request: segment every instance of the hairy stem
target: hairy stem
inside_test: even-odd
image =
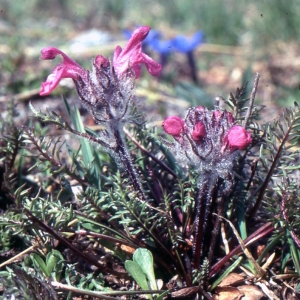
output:
[[[212,232],[212,236],[210,244],[209,254],[208,255],[208,259],[209,265],[211,265],[214,253],[214,251],[221,224],[219,216],[223,216],[224,206],[225,201],[224,197],[217,199],[217,210],[216,208],[217,214],[218,216],[215,216],[214,228]]]
[[[204,222],[205,208],[206,197],[207,195],[208,183],[206,182],[202,182],[199,190],[197,199],[196,216],[195,221],[196,227],[195,238],[193,248],[193,254],[194,258],[193,263],[193,267],[194,269],[198,269],[200,265],[200,263],[202,252],[202,245],[204,232],[203,231]]]
[[[211,207],[216,197],[216,193],[218,186],[218,179],[213,177],[211,173],[206,173],[200,177],[200,185],[199,192],[197,200],[196,215],[195,221],[196,225],[196,230],[194,243],[193,248],[194,259],[193,264],[194,269],[198,269],[200,267],[201,259],[203,259],[204,251],[204,239],[206,244],[210,238],[207,231],[210,225]]]
[[[130,154],[124,141],[119,130],[115,128],[114,132],[114,136],[116,140],[116,145],[117,143],[116,149],[114,150],[120,159],[122,163],[124,168],[128,175],[135,191],[138,192],[139,196],[141,197],[143,201],[147,202],[147,198],[144,192],[141,184],[139,179],[137,175],[137,172],[131,160]]]

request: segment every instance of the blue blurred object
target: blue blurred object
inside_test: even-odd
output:
[[[160,63],[163,67],[167,63],[169,55],[174,52],[179,52],[184,54],[187,56],[188,64],[190,67],[190,71],[191,77],[194,83],[198,84],[197,66],[196,65],[193,51],[200,45],[204,43],[204,35],[203,31],[199,30],[190,38],[188,38],[182,35],[178,35],[173,38],[169,40],[163,39],[162,33],[157,30],[151,30],[146,38],[143,42],[143,47],[148,47],[155,52],[159,53],[160,57]],[[127,30],[123,30],[124,35],[128,40],[131,36],[133,31]]]
[[[172,43],[175,49],[179,52],[186,53],[192,51],[198,47],[200,45],[204,43],[204,35],[203,31],[198,31],[189,39],[182,35],[179,35],[173,38]]]
[[[182,35],[178,35],[173,38],[168,40],[164,39],[162,33],[157,30],[151,30],[146,38],[143,42],[143,46],[149,46],[152,50],[157,52],[161,54],[168,54],[175,51],[185,53],[192,51],[200,45],[204,43],[204,35],[203,31],[197,31],[190,39]],[[124,35],[128,40],[131,36],[133,31],[126,29],[122,31]]]
[[[123,31],[122,29],[122,32],[125,38],[128,40],[131,38],[133,31],[128,29],[124,29]]]
[[[151,29],[148,34],[148,35],[144,41],[143,42],[143,46],[147,46],[152,43],[153,40],[157,40],[161,39],[162,35],[158,30],[152,29]],[[131,37],[133,33],[133,30],[125,29],[122,32],[126,39],[129,40]]]
[[[155,38],[155,39],[150,40],[149,44],[148,44],[151,49],[161,54],[169,54],[172,52],[174,52],[174,48],[172,40],[163,40]]]

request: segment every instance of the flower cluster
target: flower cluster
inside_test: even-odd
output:
[[[150,30],[149,26],[144,26],[135,30],[127,44],[123,50],[119,45],[115,50],[112,63],[101,55],[98,55],[93,62],[93,69],[91,72],[84,69],[64,53],[58,49],[53,47],[46,47],[41,52],[41,58],[45,60],[53,59],[58,55],[62,56],[63,62],[56,66],[54,70],[42,84],[40,95],[43,96],[50,94],[57,86],[62,78],[70,78],[74,81],[79,97],[92,115],[96,122],[102,124],[110,121],[117,122],[121,120],[126,120],[131,109],[132,93],[134,79],[140,77],[141,67],[144,63],[150,74],[157,76],[161,69],[161,65],[145,54],[142,50],[142,42],[147,36]]]
[[[212,171],[220,177],[225,178],[229,172],[233,169],[237,151],[245,149],[252,141],[251,134],[242,127],[235,124],[234,116],[229,112],[216,109],[212,111],[200,106],[189,109],[185,119],[184,120],[176,116],[169,116],[163,123],[163,127],[166,133],[173,136],[176,142],[172,145],[181,159],[187,160],[189,164],[196,166],[202,171]]]
[[[132,122],[137,122],[134,112],[134,97],[132,92],[134,88],[134,80],[140,76],[141,68],[141,64],[145,65],[151,75],[157,76],[161,69],[161,65],[145,54],[142,50],[142,42],[147,36],[150,30],[149,26],[143,26],[134,31],[131,38],[123,49],[119,46],[116,47],[112,62],[101,55],[96,56],[93,62],[93,68],[91,72],[84,69],[65,54],[57,48],[51,47],[44,48],[41,52],[44,60],[54,59],[58,55],[62,56],[63,62],[57,66],[42,85],[40,93],[42,96],[50,94],[57,86],[61,79],[65,78],[69,78],[73,79],[78,95],[96,122],[104,127],[96,137],[90,134],[77,132],[72,129],[72,133],[85,138],[100,145],[113,156],[123,169],[127,171],[134,189],[138,194],[142,201],[147,201],[142,185],[138,177],[134,166],[131,161],[129,152],[123,137],[123,127],[125,123]]]

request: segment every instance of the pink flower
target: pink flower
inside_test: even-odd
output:
[[[59,53],[63,58],[63,62],[57,65],[53,71],[47,78],[46,82],[42,82],[42,87],[40,93],[41,97],[49,94],[56,88],[62,78],[68,78],[77,79],[82,78],[86,78],[87,74],[87,71],[83,69],[83,68],[70,58],[64,53],[58,49],[53,47],[45,47],[41,52],[41,59],[47,60],[51,60],[55,58]]]
[[[134,31],[132,36],[123,50],[120,46],[116,47],[114,54],[113,66],[117,75],[121,75],[131,68],[135,74],[135,77],[138,78],[141,70],[141,64],[144,63],[151,75],[157,76],[161,70],[162,66],[144,53],[142,51],[142,42],[148,34],[150,27],[146,26],[143,26]],[[53,47],[46,47],[41,51],[42,55],[41,58],[45,60],[53,60],[57,55],[61,55],[63,58],[63,62],[57,65],[51,74],[47,78],[46,82],[43,82],[40,93],[41,97],[50,94],[58,85],[61,79],[66,78],[72,78],[75,82],[80,79],[84,82],[79,85],[89,87],[90,83],[89,77],[89,71],[85,70],[79,65],[64,53],[58,49]],[[94,61],[94,66],[99,69],[110,67],[110,61],[101,55],[97,55]],[[96,71],[94,75],[99,75]]]
[[[192,134],[192,136],[193,140],[198,141],[203,139],[206,135],[206,131],[205,126],[203,122],[199,121],[199,122],[195,124]]]
[[[200,112],[205,112],[205,108],[202,106],[197,106],[196,109]]]
[[[239,126],[234,126],[229,129],[229,130],[227,134],[224,139],[224,144],[228,144],[229,148],[233,151],[238,149],[241,150],[245,149],[252,141],[252,138],[250,133],[246,131],[243,127]]]
[[[142,26],[137,29],[133,32],[132,36],[122,51],[121,46],[117,46],[114,53],[113,61],[113,65],[115,70],[118,75],[125,73],[130,67],[135,74],[136,79],[140,76],[141,69],[141,65],[143,62],[151,75],[155,76],[159,75],[162,66],[147,55],[142,52],[142,42],[147,36],[151,28],[148,26]]]
[[[219,121],[222,115],[222,112],[218,110],[214,110],[213,113],[214,118],[218,121]]]
[[[185,122],[180,118],[176,116],[171,116],[166,119],[165,120],[162,125],[166,133],[171,135],[174,137],[179,137],[184,130]]]

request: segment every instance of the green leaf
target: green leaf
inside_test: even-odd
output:
[[[134,261],[128,260],[126,261],[125,262],[125,268],[127,271],[134,279],[137,283],[142,289],[143,290],[148,290],[148,284],[144,273],[142,269],[138,263]],[[149,299],[152,299],[151,295],[147,295]]]
[[[164,297],[168,295],[169,291],[168,290],[164,292],[156,297],[156,300],[163,300]]]
[[[100,160],[94,148],[90,143],[90,142],[83,138],[79,139],[81,146],[81,148],[82,158],[85,166],[88,170],[89,177],[91,178],[91,183],[98,187],[100,186],[100,182],[101,164]],[[80,132],[85,133],[84,125],[81,118],[79,110],[75,107],[75,110],[72,112],[65,98],[63,98],[65,104],[68,112],[72,120],[72,122],[76,130]]]
[[[300,169],[300,165],[295,165],[297,166],[282,166],[278,167],[281,169],[288,170],[296,170]]]
[[[97,225],[89,223],[82,223],[81,226],[88,230],[99,233],[100,231],[101,233],[101,229]]]
[[[60,252],[56,250],[52,250],[47,256],[46,259],[46,263],[49,274],[53,271],[55,267],[57,267],[59,261],[63,261],[64,259],[64,258]]]
[[[288,252],[282,259],[280,268],[282,273],[284,273],[284,268],[285,268],[287,263],[289,260],[291,256],[290,252],[289,254]]]
[[[245,217],[246,213],[245,212],[244,199],[239,199],[236,206],[236,213],[238,221],[238,225],[240,233],[241,238],[244,240],[247,238],[247,231]]]
[[[295,270],[298,274],[299,276],[300,274],[300,258],[299,260],[300,253],[299,249],[297,249],[293,240],[291,237],[290,233],[288,231],[287,236],[287,244],[289,245],[290,251],[291,256],[294,264]]]
[[[133,257],[133,261],[134,261],[139,264],[139,265],[144,273],[148,279],[150,283],[151,289],[156,290],[157,290],[157,287],[154,273],[153,262],[153,258],[152,253],[148,250],[144,248],[139,248],[134,252]]]
[[[271,249],[275,247],[275,246],[285,234],[284,231],[273,238],[267,245],[259,257],[257,261],[258,264],[261,265],[264,258],[270,251]],[[284,259],[283,259],[281,263],[282,263],[281,266],[283,265]],[[283,268],[281,268],[281,269],[283,273]]]
[[[31,253],[31,258],[33,262],[33,263],[36,267],[40,268],[45,275],[46,277],[50,277],[50,272],[49,272],[47,267],[44,261],[43,260],[38,254],[34,253],[32,255]]]
[[[213,103],[211,100],[211,96],[206,93],[205,90],[196,85],[192,83],[184,82],[178,83],[175,87],[176,96],[179,98],[184,99],[189,102],[192,106],[198,106],[200,105],[208,108],[213,109]]]
[[[47,269],[49,274],[51,274],[51,273],[55,267],[58,261],[59,261],[58,257],[52,254],[52,252],[48,254],[46,260]]]
[[[240,257],[226,270],[225,271],[211,286],[209,289],[209,291],[215,290],[213,289],[226,277],[239,265],[243,258],[241,257]]]

